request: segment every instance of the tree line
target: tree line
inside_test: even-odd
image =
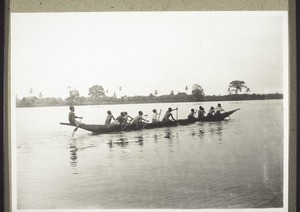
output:
[[[79,91],[72,87],[68,87],[69,91],[68,97],[64,99],[51,97],[52,98],[44,98],[40,92],[38,97],[34,96],[25,97],[21,99],[16,98],[16,107],[52,106],[83,105],[115,104],[145,103],[155,103],[178,102],[184,102],[215,101],[248,100],[273,99],[282,99],[283,95],[278,93],[272,94],[249,94],[250,90],[244,81],[236,80],[231,81],[228,87],[228,95],[205,95],[204,90],[199,84],[193,84],[191,87],[191,91],[188,95],[189,86],[185,86],[185,91],[175,94],[173,90],[170,91],[170,94],[164,95],[158,95],[158,91],[156,90],[152,93],[146,96],[127,96],[125,95],[117,98],[115,91],[112,96],[108,96],[108,91],[104,89],[101,85],[95,85],[89,88],[88,98],[80,95]],[[118,90],[121,91],[121,85]],[[30,93],[32,94],[32,89],[30,89]]]

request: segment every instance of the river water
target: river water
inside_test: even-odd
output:
[[[148,209],[165,208],[179,209],[212,208],[277,208],[283,207],[283,100],[265,100],[263,101],[241,101],[221,102],[225,110],[241,109],[233,114],[227,121],[218,122],[196,123],[191,125],[166,128],[150,129],[134,132],[124,132],[98,135],[79,129],[71,139],[73,127],[60,125],[59,122],[67,122],[68,107],[16,108],[17,205],[18,209],[41,209],[58,208],[62,209],[103,208],[109,209],[130,208],[144,208]],[[208,111],[209,106],[216,106],[217,102],[206,102],[202,103],[186,103],[122,105],[80,106],[75,107],[76,116],[84,116],[83,123],[104,124],[107,109],[111,110],[116,117],[121,111],[127,110],[129,114],[133,116],[140,110],[151,117],[152,108],[165,111],[170,106],[179,108],[178,113],[173,112],[175,118],[186,118],[191,108],[197,109],[201,105]]]

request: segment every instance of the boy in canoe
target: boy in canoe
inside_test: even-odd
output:
[[[194,119],[195,117],[194,116],[195,112],[194,109],[191,109],[191,111],[189,115],[188,114],[188,119]]]
[[[126,111],[124,112],[124,118],[126,123],[127,123],[128,121],[131,122],[133,119],[132,117],[128,115],[128,113]],[[130,120],[129,120],[130,119]]]
[[[226,111],[222,108],[220,102],[217,107],[215,109],[216,113],[215,111],[215,116],[220,116],[221,112],[224,111],[222,112]]]
[[[162,122],[167,122],[172,120],[168,119],[171,117],[173,121],[176,121],[173,116],[171,112],[175,110],[178,110],[176,109],[168,108],[168,109],[164,116],[162,120]]]
[[[138,116],[137,116],[133,119],[132,124],[135,124],[137,127],[142,124],[140,123],[143,123],[143,121],[147,122],[149,121],[143,118],[143,113],[144,112],[140,111],[138,112]]]
[[[125,115],[123,111],[122,113],[121,111],[120,116],[118,116],[115,120],[114,124],[116,125],[120,125],[121,127],[121,128],[126,124],[125,121],[124,117]]]
[[[201,106],[199,106],[198,117],[199,120],[203,120],[205,113],[206,113],[203,107]]]
[[[211,107],[207,115],[207,117],[211,117],[214,116],[215,112],[214,107]]]
[[[158,118],[158,114],[156,109],[151,110],[153,111],[152,119],[152,123],[156,123],[159,122]]]
[[[111,122],[112,119],[115,120],[114,116],[112,115],[110,110],[108,110],[107,113],[108,114],[105,121],[105,125],[108,126]]]
[[[71,106],[69,107],[70,111],[68,116],[69,122],[69,123],[75,126],[80,126],[78,125],[82,123],[81,122],[76,120],[76,118],[82,119],[84,117],[79,117],[75,115],[75,110],[74,106]]]

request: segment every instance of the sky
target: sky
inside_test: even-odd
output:
[[[118,96],[148,95],[157,89],[159,95],[181,92],[185,92],[186,85],[190,94],[192,84],[198,84],[203,88],[206,95],[223,95],[228,94],[228,85],[232,80],[243,80],[253,93],[283,93],[284,60],[286,56],[284,52],[287,41],[285,32],[286,22],[282,13],[278,12],[98,12],[89,13],[11,13],[11,65],[12,81],[11,85],[18,98],[34,95],[38,96],[40,91],[44,97],[59,97],[66,98],[68,94],[68,86],[77,89],[82,96],[88,96],[88,89],[94,85],[102,85],[111,97],[115,91]]]

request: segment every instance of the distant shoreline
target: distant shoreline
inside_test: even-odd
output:
[[[262,100],[266,100],[283,99],[283,94],[276,93],[274,94],[233,94],[220,96],[214,96],[216,95],[202,97],[201,99],[193,99],[191,95],[167,95],[155,97],[153,96],[138,96],[122,98],[105,97],[94,100],[85,97],[75,102],[69,102],[61,98],[45,98],[29,97],[25,97],[21,100],[17,99],[16,106],[17,108],[40,107],[63,106],[67,106],[72,105],[76,106],[95,105],[104,105],[127,104],[134,104],[172,103],[179,102],[177,103],[186,102],[197,102],[230,101],[241,101]]]

